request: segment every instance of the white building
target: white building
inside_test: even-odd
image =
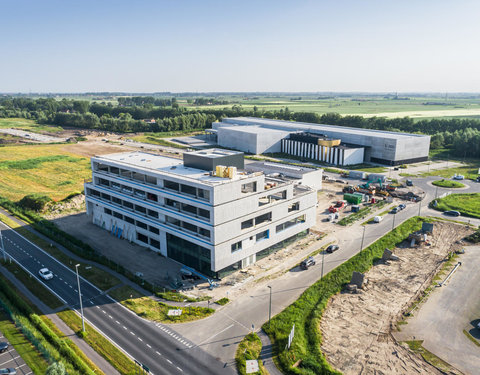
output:
[[[141,152],[133,152],[114,154],[92,158],[92,181],[85,184],[87,215],[91,216],[93,222],[112,234],[149,248],[209,275],[220,277],[232,270],[245,267],[271,252],[272,247],[306,230],[315,224],[316,190],[279,177],[268,177],[262,172],[246,172],[243,168],[243,153],[212,149],[184,154],[184,161]],[[237,167],[237,172],[226,178],[212,175],[217,165]]]

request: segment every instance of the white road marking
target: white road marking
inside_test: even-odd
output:
[[[181,367],[176,366],[178,370],[180,370],[182,372],[184,371],[180,368]]]
[[[116,320],[116,323],[119,324],[120,324],[120,322]]]
[[[129,332],[133,335],[135,335],[135,333],[131,331]]]
[[[138,339],[139,341],[143,341],[139,336]]]
[[[157,350],[156,353],[156,354],[161,356],[161,352],[160,354]]]
[[[166,359],[168,363],[169,362],[171,364],[173,363],[168,359]]]
[[[126,330],[127,330],[127,327],[125,326],[122,327]]]
[[[151,345],[147,344],[145,345],[150,348],[151,348]]]

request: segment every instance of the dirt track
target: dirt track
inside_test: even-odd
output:
[[[417,296],[428,286],[448,252],[461,247],[455,242],[471,232],[465,226],[441,222],[435,224],[432,246],[420,246],[416,248],[395,248],[394,253],[399,257],[399,261],[391,261],[389,265],[381,263],[374,266],[366,275],[369,281],[368,286],[358,294],[341,293],[331,299],[321,321],[321,329],[323,337],[322,350],[331,364],[345,374],[441,374],[441,372],[395,341],[390,333],[400,316]]]

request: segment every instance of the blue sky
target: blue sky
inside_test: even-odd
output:
[[[0,92],[66,92],[111,91],[145,92],[168,91],[285,91],[480,92],[479,1],[422,0],[380,1],[359,0],[303,1],[249,1],[174,0],[170,1],[102,1],[0,0]]]

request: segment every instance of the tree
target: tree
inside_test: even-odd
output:
[[[65,375],[67,374],[64,366],[61,362],[56,362],[52,364],[47,368],[46,375]]]

